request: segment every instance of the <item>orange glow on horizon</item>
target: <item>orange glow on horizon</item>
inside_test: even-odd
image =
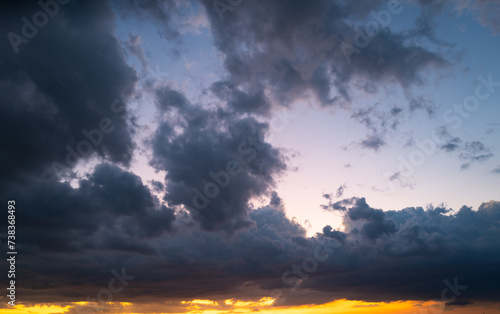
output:
[[[202,314],[249,313],[257,311],[262,314],[349,314],[361,313],[378,314],[396,313],[409,314],[432,314],[445,313],[443,303],[432,301],[423,302],[419,301],[371,302],[339,300],[320,305],[286,306],[273,306],[274,299],[266,297],[256,301],[245,301],[234,299],[227,299],[219,302],[205,299],[197,299],[186,301],[149,304],[137,304],[126,302],[112,302],[96,305],[110,313],[125,313],[130,314],[137,313]],[[85,307],[89,307],[88,311],[93,312],[92,305],[87,302],[74,302],[69,305],[41,304],[30,306],[19,304],[14,308],[0,309],[0,314],[5,313],[23,314],[34,313],[48,314],[53,313],[66,313],[70,311],[85,312]],[[446,309],[446,312],[462,314],[480,311],[485,311],[489,313],[500,313],[500,311],[492,312],[492,309],[476,306],[469,306],[464,308]]]

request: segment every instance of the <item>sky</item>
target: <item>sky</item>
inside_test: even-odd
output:
[[[40,0],[0,3],[0,162],[0,196],[7,211],[13,200],[16,209],[0,221],[1,249],[9,253],[8,240],[15,241],[16,262],[2,261],[2,286],[16,294],[1,296],[0,313],[280,313],[500,313],[498,282],[500,278],[500,141],[500,2],[493,0],[276,0],[137,0],[115,1]],[[7,231],[15,219],[15,238]],[[7,276],[14,265],[15,277]]]

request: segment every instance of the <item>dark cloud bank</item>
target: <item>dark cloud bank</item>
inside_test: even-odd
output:
[[[1,200],[15,199],[18,205],[16,228],[19,254],[18,269],[18,298],[26,302],[85,301],[108,283],[111,269],[124,268],[137,278],[115,299],[143,302],[168,299],[241,297],[258,299],[276,289],[288,290],[289,286],[281,280],[283,272],[300,263],[322,241],[337,241],[341,246],[300,286],[306,297],[286,298],[288,304],[344,298],[375,301],[439,299],[444,280],[458,277],[460,283],[468,286],[461,303],[498,300],[500,221],[500,202],[484,202],[476,211],[466,206],[455,212],[442,207],[416,208],[388,211],[371,208],[362,197],[327,203],[323,208],[343,213],[343,232],[326,225],[322,233],[308,238],[303,227],[286,217],[282,202],[273,190],[276,178],[287,169],[284,152],[262,140],[270,125],[257,118],[268,115],[272,109],[262,90],[266,83],[285,105],[310,87],[326,106],[351,99],[351,84],[355,78],[396,80],[404,87],[422,84],[419,69],[447,64],[443,57],[405,43],[406,37],[383,28],[368,46],[346,63],[338,48],[356,35],[347,21],[352,17],[366,18],[371,10],[383,7],[380,1],[366,1],[358,8],[342,2],[313,1],[247,2],[221,21],[211,7],[211,0],[205,3],[217,48],[226,55],[228,78],[214,84],[209,90],[225,104],[219,108],[193,103],[169,85],[155,86],[159,125],[148,144],[153,153],[150,163],[155,169],[166,171],[165,182],[155,182],[155,192],[164,191],[160,200],[137,175],[125,170],[132,157],[134,128],[118,117],[111,104],[118,99],[127,100],[133,93],[138,74],[126,64],[113,28],[113,13],[109,3],[100,1],[72,2],[59,6],[59,13],[16,53],[7,38],[9,32],[21,33],[20,16],[32,16],[41,8],[34,4],[1,4],[0,112],[2,140]],[[67,146],[75,148],[86,137],[81,131],[95,129],[103,117],[110,117],[115,128],[86,158],[99,157],[103,161],[74,188],[53,176],[52,163],[66,164]],[[135,18],[144,18],[154,13],[157,21],[168,21],[173,11],[153,1],[131,2],[120,8],[131,15],[130,7],[140,11]],[[202,206],[194,205],[195,189],[206,194],[205,187],[216,182],[220,190]],[[255,197],[270,197],[270,205],[255,209],[249,202]],[[376,64],[370,53],[387,57],[392,62]],[[165,26],[162,35],[175,39],[176,32]],[[374,137],[365,145],[378,147],[384,144]],[[407,62],[418,52],[418,61]],[[336,194],[342,197],[343,187]],[[243,43],[252,51],[242,49]]]
[[[440,299],[444,280],[458,277],[459,283],[468,287],[462,294],[467,302],[493,301],[497,299],[496,284],[500,278],[497,268],[500,257],[499,251],[500,202],[483,203],[477,211],[465,206],[454,212],[444,207],[408,208],[398,211],[384,211],[370,207],[363,198],[346,199],[328,204],[327,209],[344,213],[343,231],[334,230],[328,225],[315,237],[306,237],[304,228],[286,217],[282,204],[275,194],[268,206],[247,211],[227,214],[228,218],[241,217],[246,223],[230,235],[225,230],[209,231],[196,227],[199,220],[205,218],[160,206],[137,176],[108,164],[101,164],[76,190],[63,183],[34,182],[16,191],[9,191],[9,197],[18,200],[17,226],[19,249],[23,254],[18,262],[19,294],[26,301],[75,301],[93,297],[109,280],[109,270],[126,267],[127,273],[137,277],[116,299],[149,302],[167,298],[258,298],[269,294],[276,289],[286,291],[292,287],[298,275],[290,275],[287,282],[282,281],[283,273],[313,254],[313,248],[323,241],[335,241],[341,244],[294,293],[309,296],[308,299],[286,298],[284,302],[291,304],[328,301],[336,298],[359,299],[367,301],[418,300]],[[235,228],[230,219],[226,228]],[[224,215],[217,212],[210,215]]]

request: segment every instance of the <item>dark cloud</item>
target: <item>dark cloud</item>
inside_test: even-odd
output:
[[[138,176],[108,164],[101,164],[85,179],[79,180],[79,187],[75,189],[66,183],[36,180],[19,190],[9,191],[9,195],[3,195],[3,199],[7,197],[17,200],[19,206],[24,208],[16,213],[19,241],[27,254],[33,254],[41,252],[79,252],[90,249],[113,250],[129,250],[134,246],[140,251],[148,251],[148,245],[139,244],[141,240],[159,236],[163,233],[172,230],[175,217],[173,210],[160,205],[154,198]]]
[[[336,191],[335,194],[331,193],[325,193],[321,196],[327,200],[329,204],[325,205],[320,205],[321,208],[325,210],[334,209],[339,209],[341,208],[337,205],[335,205],[335,208],[333,207],[334,203],[332,203],[333,199],[342,197],[346,188],[347,188],[346,184],[342,184],[344,185],[339,186]]]
[[[323,233],[323,237],[324,236],[328,238],[334,239],[340,242],[340,243],[344,243],[345,237],[346,239],[346,234],[343,232],[337,230],[333,230],[333,229],[329,224],[322,229]]]
[[[447,127],[443,126],[436,129],[436,133],[437,137],[440,141],[439,148],[444,151],[450,153],[452,152],[456,152],[462,149],[463,143],[462,139],[458,137],[451,135],[448,130]]]
[[[397,115],[401,113],[402,111],[402,109],[398,107],[395,107],[391,109],[390,113],[393,115]]]
[[[363,199],[353,198],[340,201],[330,207],[344,212],[343,231],[332,232],[331,227],[325,226],[322,236],[332,238],[343,239],[343,247],[338,249],[325,265],[306,282],[304,287],[344,296],[355,299],[360,298],[375,300],[391,300],[406,299],[423,300],[440,299],[440,293],[446,286],[442,281],[447,279],[452,283],[456,277],[459,284],[468,287],[460,293],[470,302],[478,300],[495,300],[494,286],[499,277],[494,265],[500,258],[499,254],[488,255],[498,244],[497,236],[500,217],[500,202],[492,201],[482,204],[476,212],[465,206],[458,211],[452,211],[443,207],[409,208],[398,211],[381,211],[369,207]]]
[[[162,302],[166,300],[204,298],[219,300],[231,297],[257,300],[278,288],[284,292],[284,304],[309,304],[312,298],[318,303],[344,298],[364,301],[440,300],[445,279],[467,287],[460,293],[467,302],[495,301],[497,297],[495,287],[499,278],[497,268],[500,257],[498,249],[500,218],[500,202],[490,201],[481,205],[477,211],[465,206],[456,212],[442,207],[408,208],[398,211],[384,211],[372,208],[361,198],[352,198],[337,202],[344,215],[342,228],[338,231],[327,225],[321,234],[307,238],[304,228],[286,216],[278,196],[274,192],[269,205],[249,211],[250,226],[228,237],[224,231],[204,231],[192,225],[180,226],[191,219],[179,213],[175,222],[170,210],[157,206],[148,191],[136,176],[108,165],[102,165],[75,189],[61,183],[58,188],[36,184],[15,196],[22,201],[26,213],[19,216],[20,222],[24,256],[18,263],[19,291],[27,302],[51,299],[55,301],[84,300],[88,296],[92,297],[110,281],[105,270],[126,268],[127,273],[136,277],[116,299],[145,303]],[[299,294],[305,294],[309,298],[295,298],[290,282],[297,276],[291,272],[287,282],[282,281],[283,273],[314,254],[314,249],[325,241],[340,242],[325,261],[318,262],[318,268],[300,285]],[[130,195],[130,199],[116,200],[110,196],[115,192]],[[50,216],[36,212],[42,205]],[[452,306],[465,305],[463,301],[450,301]]]
[[[488,159],[492,157],[493,155],[488,148],[486,148],[484,144],[478,141],[471,141],[465,143],[464,150],[459,156],[461,159],[483,161]]]
[[[351,23],[352,19],[373,18],[370,12],[386,9],[382,1],[367,1],[362,5],[355,5],[342,1],[261,1],[243,4],[232,10],[226,12],[222,21],[212,1],[203,1],[211,23],[211,28],[217,48],[226,55],[225,66],[230,74],[230,79],[235,86],[244,86],[254,91],[261,90],[265,85],[270,86],[273,98],[285,106],[308,90],[314,92],[323,105],[346,102],[350,101],[354,82],[365,82],[359,88],[371,94],[381,82],[395,81],[405,88],[424,83],[419,71],[426,67],[443,66],[447,63],[442,56],[415,45],[403,34],[392,32],[384,27],[380,28],[378,34],[370,39],[370,44],[366,47],[356,49],[354,41],[359,32],[355,25]],[[346,51],[346,45],[350,45],[355,52]],[[366,26],[361,24],[360,29]]]
[[[164,184],[161,182],[154,180],[153,181],[152,179],[151,184],[155,192],[163,192],[164,190]]]
[[[126,108],[119,100],[128,98],[133,91],[137,78],[134,70],[126,64],[119,43],[114,35],[113,14],[106,1],[71,2],[58,6],[58,13],[49,18],[45,26],[39,28],[31,38],[18,45],[9,43],[7,35],[25,36],[22,31],[24,23],[21,17],[25,17],[29,20],[42,8],[33,2],[29,4],[20,1],[1,3],[0,33],[2,38],[0,45],[0,133],[14,135],[2,138],[0,161],[9,167],[1,167],[2,183],[25,180],[31,175],[54,174],[51,164],[57,162],[64,167],[71,168],[67,160],[68,150],[78,151],[78,144],[88,140],[83,132],[87,131],[92,133],[97,144],[91,146],[90,156],[97,155],[115,162],[127,164],[131,161],[133,145],[129,129],[125,120]],[[102,135],[101,141],[93,130],[99,130],[102,119],[110,119],[112,132]],[[71,164],[83,156],[75,154],[70,158]],[[25,28],[25,32],[35,32],[34,28]],[[80,148],[85,152],[89,146]]]
[[[109,164],[100,164],[86,178],[79,181],[79,187],[73,188],[69,184],[37,179],[19,189],[4,191],[0,194],[2,200],[12,199],[16,201],[16,241],[18,250],[22,252],[25,259],[18,259],[16,281],[18,289],[22,290],[27,302],[54,302],[60,299],[78,301],[95,296],[103,280],[109,281],[111,268],[120,270],[126,262],[122,257],[132,258],[157,254],[159,248],[151,243],[174,230],[175,212],[161,204],[154,198],[138,176]],[[6,223],[2,222],[1,226],[6,229]]]
[[[274,177],[286,169],[284,158],[279,150],[266,143],[261,141],[262,136],[268,129],[268,125],[248,117],[240,117],[220,109],[216,110],[204,109],[200,106],[192,104],[179,92],[167,87],[160,87],[156,94],[158,107],[165,115],[175,115],[175,119],[166,120],[161,123],[152,140],[154,156],[151,163],[156,169],[167,171],[165,200],[173,206],[185,206],[202,227],[208,230],[223,228],[233,230],[246,227],[251,223],[248,217],[248,202],[251,198],[267,194],[274,185]],[[170,122],[177,120],[177,124]]]
[[[331,200],[332,198],[332,194],[326,193],[325,193],[321,196],[324,196],[322,197],[328,200]]]
[[[270,110],[270,104],[268,100],[265,96],[262,90],[258,90],[255,94],[249,94],[239,89],[231,81],[220,81],[213,84],[210,89],[217,97],[226,102],[229,107],[237,112],[246,113],[254,113],[264,115],[269,114]]]
[[[401,172],[397,172],[395,173],[390,176],[389,175],[389,180],[391,181],[400,180],[401,178]]]
[[[380,136],[376,135],[369,135],[369,136],[360,142],[361,147],[369,149],[374,149],[372,150],[378,151],[382,146],[386,145],[386,143],[384,139]]]
[[[492,173],[496,174],[500,174],[500,166],[497,166],[496,168],[492,170]]]
[[[393,234],[397,231],[394,222],[386,217],[385,213],[381,210],[371,208],[366,203],[364,198],[359,199],[357,198],[353,198],[349,199],[346,199],[329,205],[329,210],[337,210],[345,212],[344,221],[344,226],[349,226],[346,230],[353,233],[358,233],[370,240],[375,240],[384,235],[389,235]]]
[[[459,159],[463,161],[463,164],[461,166],[461,170],[468,169],[472,163],[485,161],[490,159],[494,156],[490,149],[483,144],[482,142],[478,141],[465,141],[457,137],[450,134],[446,127],[441,127],[437,129],[436,134],[438,138],[443,144],[439,144],[439,148],[444,151],[450,153],[455,153]]]
[[[25,259],[18,261],[17,270],[20,278],[17,282],[18,292],[25,302],[70,301],[85,300],[89,297],[95,298],[96,293],[108,284],[111,275],[108,270],[126,268],[126,273],[137,277],[120,294],[115,296],[115,300],[156,301],[167,297],[173,300],[180,298],[218,298],[223,295],[244,299],[247,292],[244,288],[251,281],[265,283],[281,277],[284,268],[290,261],[299,260],[316,240],[305,237],[305,229],[295,222],[288,219],[274,192],[270,205],[250,211],[248,218],[253,223],[247,228],[229,238],[225,232],[207,232],[193,226],[181,228],[171,209],[156,205],[152,196],[137,176],[109,165],[100,165],[89,178],[80,182],[80,187],[76,189],[62,183],[55,186],[39,182],[11,196],[23,201],[18,203],[25,211],[18,216],[20,242]],[[122,199],[113,198],[114,193],[126,197]],[[190,220],[179,213],[179,220]]]
[[[469,168],[471,163],[478,161],[480,162],[485,161],[493,157],[493,152],[492,154],[489,148],[488,148],[482,143],[478,141],[469,141],[471,142],[466,142],[463,148],[462,152],[459,153],[458,158],[466,162],[461,166],[462,171]]]
[[[274,190],[271,194],[271,196],[270,205],[275,207],[278,208],[281,206],[283,206],[283,201]]]
[[[436,105],[429,99],[421,95],[417,96],[410,96],[406,95],[409,100],[409,108],[411,112],[418,110],[425,110],[429,116],[432,116],[435,111],[436,107]]]
[[[456,137],[455,137],[446,143],[441,145],[440,148],[445,151],[448,152],[452,152],[458,149],[459,148],[458,144],[460,141],[460,139]]]

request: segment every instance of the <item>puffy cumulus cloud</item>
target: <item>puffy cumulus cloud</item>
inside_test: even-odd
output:
[[[345,212],[344,221],[344,225],[346,233],[351,233],[358,234],[363,237],[370,240],[375,240],[385,235],[390,235],[396,233],[396,227],[393,221],[386,219],[385,213],[381,210],[374,209],[368,206],[364,198],[352,198],[342,200],[322,207],[325,209]],[[336,233],[331,231],[332,227],[328,226],[323,231],[330,237],[336,238]]]
[[[67,168],[82,156],[71,157],[71,162],[67,163],[68,147],[76,152],[78,143],[89,140],[82,132],[99,129],[102,119],[112,120],[107,125],[112,131],[104,135],[99,144],[92,147],[92,152],[111,161],[128,164],[132,157],[133,143],[125,118],[126,108],[119,100],[128,98],[133,91],[137,78],[133,69],[125,63],[124,57],[114,33],[113,13],[106,1],[71,2],[58,5],[56,14],[48,19],[43,27],[37,27],[32,23],[34,14],[43,9],[34,2],[19,1],[15,2],[2,2],[0,9],[0,32],[2,36],[0,43],[0,133],[11,135],[2,139],[0,161],[9,167],[1,167],[1,184],[28,179],[32,175],[40,175],[47,171],[49,175],[54,175],[50,165],[55,161]]]
[[[386,10],[386,20],[391,18],[384,1],[364,1],[362,5],[341,1],[260,1],[246,2],[224,13],[223,20],[219,16],[222,9],[215,6],[213,1],[203,0],[211,25],[211,30],[217,47],[225,56],[225,66],[234,85],[244,88],[254,93],[259,90],[269,90],[275,101],[286,105],[308,91],[312,91],[323,105],[350,102],[354,83],[366,82],[357,88],[372,94],[381,82],[396,82],[405,88],[424,83],[421,73],[423,68],[444,66],[447,62],[444,57],[414,44],[415,37],[423,34],[406,34],[393,32],[384,25],[376,29],[376,34],[359,42],[369,42],[369,45],[357,44],[357,39],[366,26],[377,22],[370,12],[375,11]],[[360,24],[353,24],[352,20],[364,21]],[[402,7],[393,10],[398,13]]]
[[[442,282],[447,278],[451,283],[457,276],[459,284],[468,287],[461,292],[466,301],[492,301],[496,299],[494,286],[500,278],[494,266],[500,261],[500,255],[496,249],[499,244],[500,202],[492,201],[484,203],[475,211],[465,206],[456,211],[442,207],[408,208],[398,211],[384,211],[370,207],[363,198],[352,198],[325,205],[328,210],[342,211],[344,215],[342,231],[326,226],[319,236],[336,239],[344,243],[306,283],[303,287],[333,293],[336,297],[369,300],[399,300],[403,299],[424,300],[440,299],[442,290],[448,287]],[[453,294],[447,294],[445,298],[451,298]]]
[[[264,135],[268,130],[268,124],[247,116],[235,114],[234,111],[222,108],[212,109],[193,104],[181,93],[165,85],[157,89],[156,95],[158,108],[162,116],[162,120],[151,141],[153,156],[151,163],[156,169],[166,171],[165,184],[166,193],[164,198],[171,206],[183,206],[188,209],[193,217],[206,231],[222,228],[230,231],[246,227],[252,222],[248,219],[249,203],[250,198],[266,195],[274,185],[275,176],[286,170],[285,158],[280,150],[263,141]]]

